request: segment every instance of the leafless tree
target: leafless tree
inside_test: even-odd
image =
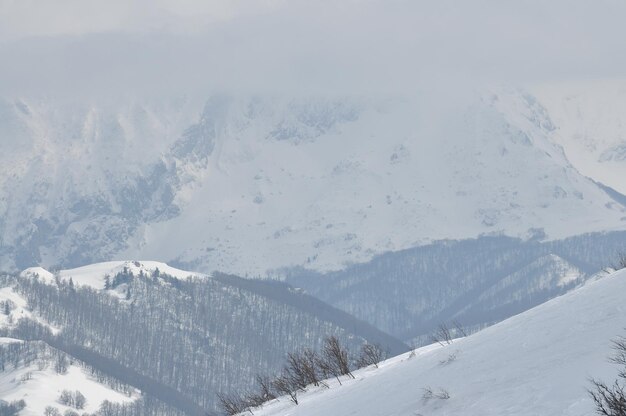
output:
[[[298,391],[298,387],[294,386],[290,378],[286,374],[281,374],[280,376],[273,380],[272,385],[278,394],[289,395],[291,401],[297,405],[298,403],[297,395]]]
[[[596,408],[596,413],[607,416],[626,416],[626,393],[623,386],[616,381],[611,387],[602,382],[595,380],[591,380],[594,388],[588,392],[591,396]]]
[[[416,341],[411,341],[410,346],[411,350],[410,351],[410,355],[409,353],[408,359],[410,359],[416,356],[416,352],[417,346],[415,342]]]
[[[257,394],[264,402],[272,400],[276,398],[276,396],[273,390],[272,383],[269,377],[260,375],[256,375],[256,381],[258,389],[258,393]]]
[[[218,399],[220,403],[220,406],[226,415],[235,415],[240,413],[246,410],[247,406],[245,401],[240,396],[236,395],[229,395],[218,393]]]
[[[609,273],[626,268],[626,252],[622,252],[617,254],[617,258],[616,262],[605,268],[602,270],[606,273]]]
[[[463,335],[461,336],[465,337],[468,335],[465,329],[461,323],[457,320],[454,320],[452,323],[458,335]]]
[[[356,362],[358,368],[366,367],[372,365],[378,368],[378,364],[386,358],[386,353],[383,349],[379,344],[372,344],[366,343],[362,345],[359,356]]]
[[[612,385],[608,385],[603,382],[592,379],[591,382],[593,386],[589,393],[596,407],[596,413],[607,416],[626,416],[626,387],[623,382],[616,380]],[[626,380],[626,337],[621,337],[613,341],[614,355],[609,359],[613,362],[622,366],[618,375],[618,379]]]
[[[319,386],[321,377],[319,373],[320,371],[317,364],[320,360],[316,352],[310,349],[305,349],[303,353],[289,353],[287,359],[287,364],[284,370],[284,374],[291,379],[292,384],[296,385],[299,389],[304,390],[309,385]]]
[[[441,323],[438,327],[436,331],[431,335],[431,339],[434,343],[438,343],[443,346],[448,345],[452,343],[452,335],[450,330],[445,323]]]
[[[354,377],[350,369],[350,361],[348,351],[345,347],[342,346],[339,340],[336,336],[330,336],[325,339],[322,351],[320,367],[324,371],[337,378],[341,375],[347,375],[353,378]]]

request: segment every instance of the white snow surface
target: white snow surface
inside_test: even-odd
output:
[[[300,405],[296,406],[284,397],[254,411],[257,416],[332,416],[354,415],[389,416],[428,415],[467,416],[512,415],[527,416],[548,415],[579,416],[593,414],[593,405],[587,393],[590,377],[610,382],[616,378],[618,368],[606,360],[612,353],[610,341],[625,332],[626,305],[624,301],[626,290],[626,269],[589,283],[578,289],[444,347],[430,346],[417,350],[417,355],[411,358],[406,354],[387,360],[377,369],[371,367],[355,372],[356,380],[344,378],[341,386],[331,379],[329,389],[313,388],[299,396]],[[445,390],[451,397],[446,400],[435,398],[423,400],[423,389],[429,386],[436,393]]]
[[[71,277],[73,283],[78,286],[87,286],[97,289],[103,289],[105,284],[105,276],[112,278],[118,273],[125,269],[137,277],[142,272],[147,275],[151,275],[157,269],[162,273],[169,275],[178,279],[185,279],[189,277],[207,277],[207,275],[199,273],[181,270],[170,266],[163,262],[151,261],[115,261],[96,263],[72,269],[62,270],[58,271],[58,277],[62,280],[68,281]],[[55,282],[54,274],[40,267],[34,267],[23,270],[20,275],[23,277],[32,277],[36,276],[48,282]]]
[[[19,320],[23,318],[33,320],[49,328],[53,334],[57,334],[60,330],[60,329],[49,324],[40,317],[35,315],[28,307],[27,300],[17,293],[10,287],[0,288],[0,302],[10,302],[10,311],[8,315],[4,314],[4,310],[0,312],[0,328],[14,328],[18,325]]]
[[[24,399],[26,406],[19,414],[23,416],[40,416],[44,414],[44,409],[48,406],[56,407],[62,413],[73,408],[60,404],[58,400],[62,390],[79,391],[86,397],[86,406],[78,413],[87,412],[92,413],[98,410],[104,400],[117,403],[129,402],[138,399],[138,393],[128,396],[96,381],[79,366],[71,365],[65,374],[59,374],[52,368],[39,369],[37,362],[29,366],[2,372],[0,372],[0,399],[10,402]]]
[[[49,283],[55,283],[55,278],[54,274],[45,269],[41,267],[32,267],[24,270],[20,273],[20,277],[31,278],[37,278],[44,282]]]

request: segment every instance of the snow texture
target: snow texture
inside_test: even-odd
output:
[[[65,374],[59,374],[51,367],[40,369],[35,362],[31,366],[0,372],[0,398],[8,402],[22,400],[26,401],[26,406],[19,414],[23,416],[40,416],[44,414],[44,409],[48,406],[56,407],[62,413],[66,410],[76,410],[62,404],[58,400],[63,390],[80,391],[86,398],[85,408],[79,411],[92,413],[96,412],[104,400],[116,403],[129,402],[138,398],[137,394],[128,396],[113,390],[97,381],[84,372],[82,368],[74,365],[70,366]]]
[[[612,353],[610,340],[624,333],[624,294],[626,290],[626,269],[588,283],[578,289],[444,347],[430,346],[418,350],[415,358],[405,354],[385,361],[378,369],[368,368],[357,371],[355,380],[344,379],[341,387],[331,380],[329,389],[313,389],[300,395],[298,407],[284,397],[253,412],[259,416],[281,416],[370,415],[374,416],[441,415],[455,416],[514,415],[524,416],[547,415],[581,416],[593,414],[593,405],[587,392],[590,376],[610,382],[615,379],[618,368],[606,360]],[[446,390],[451,397],[424,399],[424,389],[429,387],[436,393]]]

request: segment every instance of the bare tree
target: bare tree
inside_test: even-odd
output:
[[[386,353],[379,344],[372,344],[366,343],[361,346],[360,354],[358,358],[356,364],[358,368],[366,367],[372,365],[378,368],[378,364],[386,358]]]
[[[330,336],[325,338],[324,345],[322,349],[322,355],[319,366],[326,375],[331,375],[337,378],[341,375],[348,375],[353,378],[354,377],[350,369],[350,361],[347,349],[342,346],[339,340],[336,336]]]
[[[74,392],[74,407],[77,409],[82,409],[85,407],[86,403],[86,399],[84,395],[79,391],[78,390]]]
[[[626,386],[617,379],[612,385],[608,385],[600,381],[592,379],[593,388],[588,392],[594,402],[596,409],[596,413],[607,416],[626,416]],[[613,348],[616,353],[609,359],[615,363],[623,366],[618,374],[618,379],[626,380],[626,338],[621,337],[613,341]]]
[[[416,356],[416,354],[417,344],[414,342],[416,341],[411,341],[410,346],[410,353],[408,357],[408,359],[410,359]]]
[[[69,391],[67,390],[63,390],[60,395],[58,402],[62,404],[67,406],[74,407],[74,398],[73,394]]]
[[[449,364],[453,362],[457,359],[458,353],[458,351],[454,351],[456,352],[449,354],[447,358],[445,359],[440,360],[439,362],[441,365],[445,365]]]
[[[617,254],[617,258],[616,262],[605,268],[602,270],[606,273],[608,273],[626,268],[626,252],[622,252]]]
[[[270,378],[266,376],[256,375],[256,381],[258,390],[257,393],[252,393],[247,395],[246,400],[252,407],[257,407],[266,402],[275,399],[276,397]]]
[[[303,353],[288,353],[287,364],[284,369],[284,374],[291,379],[292,384],[296,385],[299,389],[303,390],[310,384],[312,384],[319,387],[321,378],[318,366],[320,359],[314,351],[310,349],[305,349]]]
[[[623,386],[616,381],[611,387],[602,382],[595,380],[590,380],[594,386],[593,390],[589,391],[596,408],[596,413],[607,416],[626,416],[626,393]]]
[[[617,263],[613,265],[613,269],[618,270],[620,270],[626,268],[626,253],[623,253],[623,252],[619,254],[618,255]]]
[[[298,401],[297,397],[298,387],[293,385],[291,379],[287,376],[285,374],[281,374],[280,376],[273,380],[272,385],[276,391],[280,394],[289,395],[291,401],[297,405]]]
[[[61,416],[61,415],[58,409],[54,407],[50,406],[47,406],[44,411],[44,416]]]
[[[240,396],[236,395],[229,395],[218,393],[218,399],[220,403],[220,406],[226,415],[235,415],[241,413],[247,409],[246,403]]]
[[[454,320],[452,323],[457,333],[465,337],[468,335],[465,329],[461,323],[457,320]]]
[[[448,391],[442,388],[440,388],[438,392],[435,395],[435,397],[441,400],[446,400],[450,398],[450,395]]]
[[[452,343],[452,335],[450,330],[445,323],[441,323],[438,327],[436,331],[431,335],[431,339],[434,343],[438,343],[443,346],[448,345]]]

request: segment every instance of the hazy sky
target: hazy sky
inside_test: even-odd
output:
[[[78,0],[0,0],[0,92],[67,91],[93,91],[226,89],[262,91],[367,92],[403,91],[431,83],[534,82],[597,77],[624,77],[626,71],[626,0],[430,0],[290,0],[223,0],[209,1],[187,0],[114,0],[100,1]]]

